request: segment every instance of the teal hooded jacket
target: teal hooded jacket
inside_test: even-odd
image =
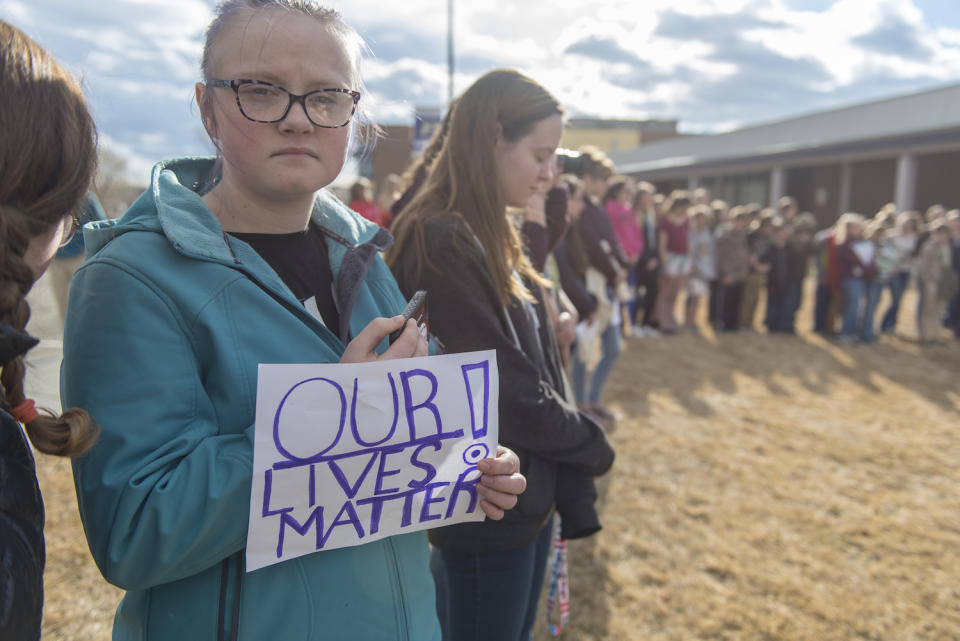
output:
[[[185,159],[157,164],[149,188],[120,220],[92,223],[83,230],[88,257],[71,282],[60,387],[64,407],[84,407],[103,431],[93,450],[73,462],[80,515],[92,554],[105,579],[127,591],[115,615],[113,638],[164,641],[259,639],[307,640],[346,639],[365,640],[440,639],[424,532],[396,536],[350,548],[322,551],[246,573],[243,566],[250,498],[258,363],[328,363],[340,360],[348,335],[356,336],[375,316],[396,316],[405,302],[379,253],[392,242],[388,233],[350,211],[332,195],[320,192],[311,218],[325,230],[344,336],[336,336],[309,313],[250,245],[226,235],[197,192],[211,168],[212,159]]]

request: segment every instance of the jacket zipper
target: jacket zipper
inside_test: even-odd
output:
[[[393,574],[394,581],[397,586],[397,593],[399,602],[398,627],[399,627],[397,640],[409,640],[409,634],[408,623],[406,613],[407,609],[403,586],[399,569],[398,555],[392,538],[388,537],[385,540],[386,544],[388,563]]]
[[[217,641],[225,641],[226,634],[225,625],[226,600],[227,596],[229,573],[229,557],[221,562],[221,570],[217,624]]]
[[[217,625],[217,641],[228,641],[227,630],[231,631],[229,641],[237,641],[239,634],[239,616],[243,574],[243,566],[242,551],[225,559],[221,563],[221,571]],[[230,565],[234,560],[235,570],[233,597],[233,610],[228,621],[227,605],[229,598]]]

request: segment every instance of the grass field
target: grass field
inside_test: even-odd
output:
[[[717,338],[712,335],[629,340],[609,384],[605,401],[624,416],[609,430],[619,456],[613,470],[600,484],[603,532],[570,545],[571,621],[562,638],[573,640],[762,639],[822,641],[960,639],[960,347],[956,343],[924,348],[907,339],[885,337],[876,346],[840,347],[810,333],[802,322],[798,338],[745,334]],[[103,581],[89,557],[79,524],[68,463],[44,456],[38,462],[46,504],[48,556],[44,640],[105,641],[120,592]],[[549,638],[541,619],[535,634],[539,641]]]

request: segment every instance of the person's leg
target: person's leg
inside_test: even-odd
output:
[[[780,331],[779,324],[779,317],[781,312],[780,305],[781,299],[780,295],[776,292],[768,289],[767,296],[767,307],[764,320],[764,324],[768,332],[776,332]]]
[[[848,278],[843,281],[842,286],[845,299],[842,316],[841,335],[849,340],[856,337],[857,324],[863,295],[863,280],[855,278]]]
[[[662,273],[659,279],[658,286],[657,300],[654,309],[654,316],[656,319],[660,330],[666,332],[673,331],[674,327],[671,323],[672,313],[668,307],[673,304],[673,300],[668,300],[672,288],[670,284],[671,277]]]
[[[922,305],[919,310],[917,322],[919,339],[923,342],[935,341],[939,337],[940,329],[940,320],[938,312],[938,304],[936,288],[936,283],[922,283],[921,298]]]
[[[786,308],[782,319],[782,331],[792,334],[795,333],[795,320],[796,314],[800,307],[802,295],[802,282],[795,282],[790,284],[789,288],[787,292]]]
[[[434,579],[436,594],[436,609],[441,628],[442,638],[446,641],[452,638],[452,623],[450,618],[451,610],[450,600],[451,596],[451,591],[449,586],[448,575],[449,570],[444,557],[439,548],[433,547],[430,554],[430,570]]]
[[[643,308],[644,310],[644,318],[643,325],[651,327],[657,327],[659,323],[656,318],[655,311],[655,307],[659,291],[660,269],[644,270],[644,281],[645,291]]]
[[[719,293],[721,288],[717,279],[709,280],[709,288],[706,303],[708,318],[708,324],[714,327],[717,327],[719,315],[718,303]]]
[[[725,331],[737,331],[739,328],[739,316],[744,285],[742,281],[725,287],[724,300],[724,327]]]
[[[602,395],[605,384],[621,351],[621,338],[618,326],[609,325],[604,331],[601,336],[602,356],[593,372],[587,401],[588,405],[600,405]]]
[[[875,329],[874,331],[876,311],[880,296],[886,283],[875,280],[873,281],[868,281],[865,286],[866,291],[861,330],[861,339],[865,342],[869,343],[875,341]]]
[[[830,301],[830,291],[826,283],[818,283],[815,291],[814,312],[814,332],[821,333],[826,332],[827,322],[827,313]]]
[[[896,327],[897,315],[899,306],[906,283],[904,276],[908,276],[908,274],[896,273],[887,282],[887,287],[890,293],[890,300],[887,308],[882,317],[880,326],[881,332],[886,333],[894,331]]]
[[[752,330],[755,318],[757,305],[759,300],[760,277],[758,273],[753,272],[748,275],[744,285],[741,301],[740,311],[738,325],[742,328]]]
[[[545,564],[538,555],[546,555],[538,548],[539,538],[520,548],[504,552],[476,554],[454,554],[435,547],[431,553],[431,566],[438,594],[438,611],[444,641],[478,641],[492,639],[507,641],[528,641],[530,631],[524,627],[535,619],[535,611],[531,614],[531,602],[535,603],[534,591],[539,598]]]
[[[684,327],[689,330],[695,328],[696,324],[696,316],[701,296],[691,293],[689,288],[685,305],[685,310]]]
[[[714,308],[714,317],[712,323],[715,331],[723,331],[725,328],[725,312],[726,302],[725,302],[727,286],[722,284],[718,279],[716,290],[716,295],[712,297],[712,305]]]
[[[842,287],[837,290],[830,290],[830,297],[827,315],[826,334],[834,334],[836,331],[837,320],[841,315],[844,305],[844,293]]]
[[[542,529],[535,543],[533,571],[531,575],[527,612],[521,631],[520,641],[530,641],[537,614],[537,610],[552,546],[554,529],[554,520],[552,517],[547,525]]]
[[[916,303],[916,324],[919,332],[921,323],[920,320],[923,314],[925,294],[927,293],[925,284],[922,278],[918,275],[916,279],[917,302]]]
[[[631,327],[636,325],[636,318],[639,301],[639,266],[635,265],[629,269],[627,277],[628,289],[631,297],[626,303],[628,312],[628,316]]]

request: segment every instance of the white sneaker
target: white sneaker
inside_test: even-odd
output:
[[[647,337],[658,338],[662,336],[661,332],[654,328],[650,326],[646,326],[644,329],[645,334]]]
[[[637,326],[633,326],[631,330],[631,336],[638,338],[642,338],[646,336],[646,333],[643,327]]]

